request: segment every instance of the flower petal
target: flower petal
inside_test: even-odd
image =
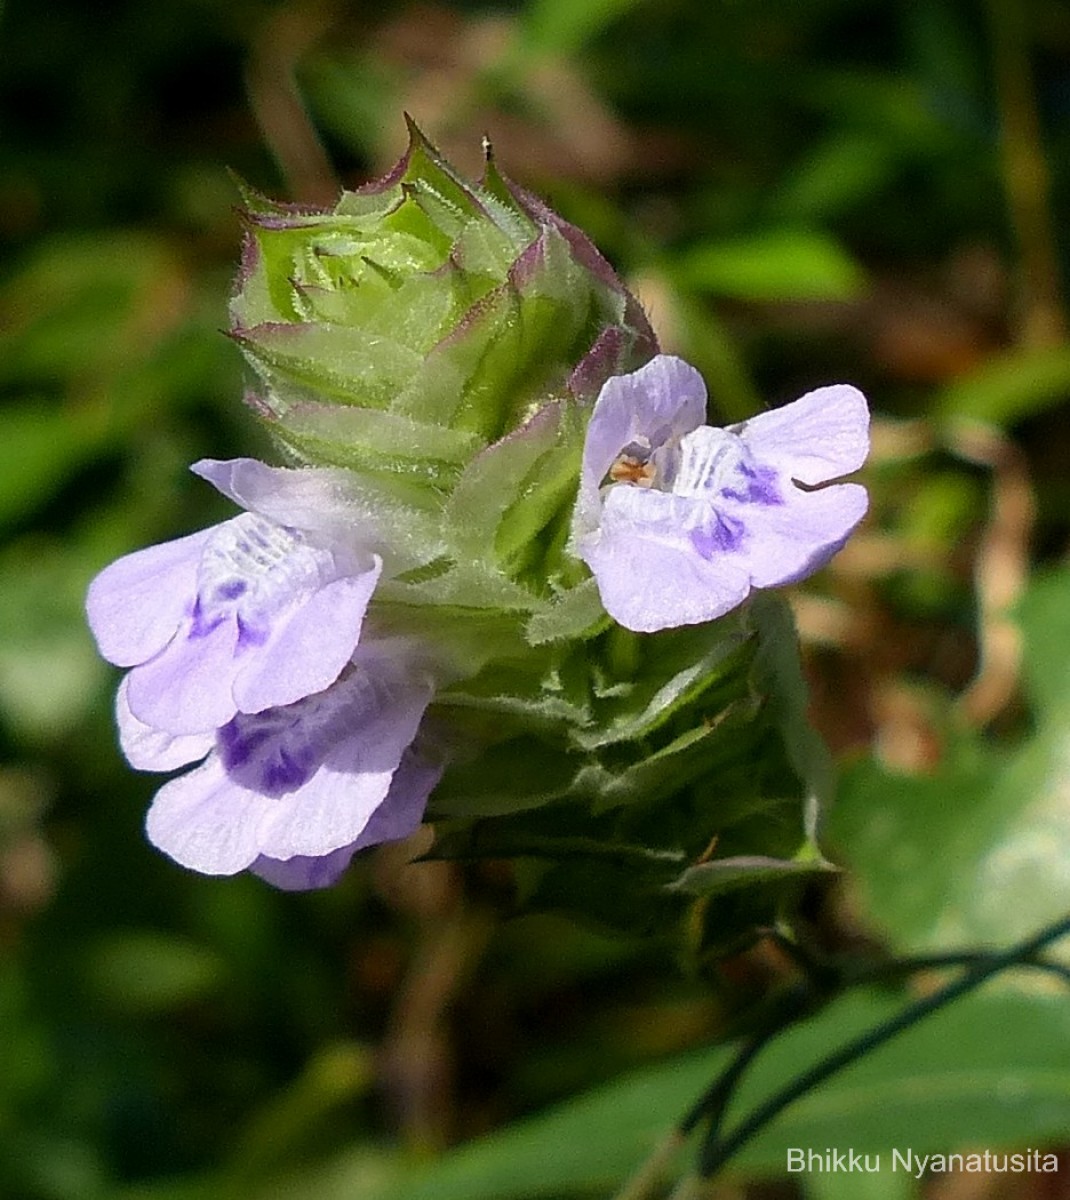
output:
[[[307,535],[254,513],[244,513],[206,532],[194,578],[172,581],[188,589],[179,626],[159,653],[135,667],[129,687],[129,704],[135,718],[152,728],[179,736],[223,727],[238,711],[255,712],[285,706],[331,685],[349,661],[359,639],[365,613],[383,566],[377,557],[317,544],[317,535]]]
[[[386,799],[374,812],[355,844],[357,849],[384,842],[399,840],[412,834],[421,824],[429,796],[442,777],[445,764],[430,762],[410,746],[403,754]]]
[[[215,750],[201,767],[163,786],[152,804],[147,821],[150,841],[184,865],[209,874],[230,874],[244,869],[261,857],[283,862],[295,857],[320,858],[357,843],[388,796],[401,761],[415,734],[433,689],[430,678],[414,673],[400,639],[359,651],[354,669],[325,691],[286,707],[252,715],[240,714],[218,731]],[[406,830],[413,818],[412,806],[422,798],[403,793],[400,814],[384,813],[375,828],[384,836]]]
[[[745,564],[733,553],[711,555],[700,553],[690,535],[695,530],[700,501],[625,486],[612,489],[604,509],[601,534],[580,551],[595,577],[605,609],[618,623],[635,632],[647,632],[716,619],[741,603],[748,594],[750,583]]]
[[[706,390],[701,375],[683,360],[673,356],[659,355],[636,371],[609,379],[603,387],[593,410],[586,435],[580,489],[573,529],[580,535],[597,526],[600,507],[598,491],[604,478],[623,448],[640,439],[645,439],[653,446],[688,433],[704,421],[706,406]]]
[[[351,657],[358,642],[367,607],[380,575],[382,562],[376,557],[373,565],[363,573],[333,581],[293,608],[273,627],[265,644],[249,652],[234,681],[233,696],[238,712],[255,713],[268,708],[285,706],[328,687],[339,675]]]
[[[205,757],[216,743],[214,730],[188,735],[173,736],[143,723],[130,710],[128,698],[129,674],[120,683],[116,698],[116,718],[122,750],[129,763],[137,769],[151,771],[170,771]]]
[[[230,460],[199,460],[190,469],[242,507],[290,528],[324,534],[344,544],[355,544],[361,553],[372,551],[389,557],[394,572],[425,563],[441,555],[445,547],[434,513],[428,515],[426,498],[398,483],[385,484],[380,488],[346,470],[333,468],[275,468],[250,458]]]
[[[144,663],[165,648],[186,616],[196,591],[196,576],[202,550],[218,526],[123,556],[103,569],[90,584],[86,601],[88,620],[102,656],[118,666],[129,667]]]
[[[201,766],[167,783],[157,792],[146,818],[146,832],[151,843],[182,865],[208,875],[232,875],[248,867],[259,855],[259,834],[265,806],[283,801],[269,799],[237,784],[226,772],[218,756],[212,753]]]
[[[817,485],[853,472],[863,465],[869,450],[869,417],[865,396],[853,386],[841,384],[819,388],[784,406],[761,414],[735,427],[758,460],[808,485]]]
[[[426,764],[410,749],[402,759],[385,798],[372,814],[365,828],[353,843],[323,856],[295,856],[284,861],[261,856],[250,867],[251,872],[284,890],[307,890],[334,885],[348,867],[353,856],[358,850],[374,845],[407,837],[419,827],[429,795],[442,775],[442,767]]]
[[[774,506],[750,506],[747,513],[749,536],[746,546],[746,562],[754,587],[772,587],[796,582],[825,565],[842,547],[867,510],[868,500],[866,489],[858,484],[848,483],[825,487],[811,493],[794,488],[786,503]]]
[[[318,856],[352,843],[364,830],[379,807],[384,803],[404,752],[413,739],[431,694],[430,680],[373,680],[370,692],[360,680],[351,695],[345,697],[347,737],[330,748],[324,763],[294,797],[300,802],[274,809],[262,836],[261,852],[269,858],[286,859],[297,855]],[[353,677],[336,686],[353,688]]]
[[[353,519],[346,472],[340,469],[272,467],[251,457],[231,460],[202,459],[192,465],[190,470],[210,483],[241,507],[293,528],[329,531]]]
[[[322,856],[295,856],[286,860],[280,860],[260,855],[250,866],[250,872],[283,891],[301,891],[321,889],[332,886],[337,882],[348,868],[353,857],[359,847],[355,843]]]
[[[235,621],[227,620],[199,636],[187,628],[159,654],[130,673],[128,693],[129,704],[134,716],[145,724],[173,735],[195,734],[220,728],[234,716],[236,709],[231,686],[239,630]]]

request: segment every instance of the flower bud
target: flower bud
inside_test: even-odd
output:
[[[261,380],[253,406],[294,459],[304,464],[345,466],[449,491],[475,454],[526,423],[552,402],[592,402],[607,377],[638,367],[656,352],[656,341],[641,309],[585,235],[498,173],[490,156],[480,185],[463,182],[411,122],[409,151],[385,178],[343,195],[332,210],[286,207],[249,196],[244,264],[232,305],[233,333]],[[581,422],[572,434],[582,442]]]

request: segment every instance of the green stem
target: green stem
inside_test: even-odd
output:
[[[1050,203],[1050,175],[1041,133],[1031,68],[1027,8],[1009,0],[988,0],[987,5],[992,44],[995,84],[1000,116],[1002,169],[1011,223],[1019,245],[1022,295],[1021,340],[1025,345],[1041,347],[1056,344],[1066,335],[1066,319],[1062,303],[1055,229]]]
[[[893,959],[888,962],[865,968],[851,975],[848,980],[849,986],[889,981],[922,971],[953,967],[970,967],[990,960],[996,952],[986,948],[967,951],[919,955]],[[1052,975],[1070,985],[1070,967],[1046,958],[1036,956],[1012,965],[1018,967],[1037,970]]]
[[[813,1007],[813,991],[804,984],[777,995],[759,1020],[757,1030],[745,1038],[731,1061],[678,1125],[660,1143],[614,1196],[612,1200],[649,1200],[662,1182],[675,1155],[684,1144],[687,1137],[702,1120],[709,1117],[714,1135],[719,1128],[725,1112],[747,1067],[763,1046]],[[706,1191],[701,1181],[689,1176],[672,1195],[670,1200],[696,1196]]]
[[[711,1123],[709,1136],[716,1137],[728,1106],[749,1064],[767,1043],[813,1008],[812,997],[809,987],[801,987],[793,990],[781,999],[773,1018],[744,1040],[733,1058],[711,1086],[699,1099],[678,1125],[678,1131],[681,1136],[689,1135],[702,1120],[708,1117]]]
[[[1065,917],[1005,951],[985,955],[967,968],[962,976],[939,990],[910,1004],[896,1016],[855,1038],[799,1076],[760,1106],[724,1139],[715,1138],[706,1142],[700,1155],[700,1172],[703,1177],[711,1176],[787,1107],[849,1065],[981,985],[1007,968],[1034,962],[1041,950],[1070,933],[1070,915]]]
[[[621,1190],[614,1195],[613,1200],[649,1200],[668,1173],[671,1163],[684,1144],[684,1137],[674,1129],[670,1134],[666,1135],[640,1167],[625,1183]]]

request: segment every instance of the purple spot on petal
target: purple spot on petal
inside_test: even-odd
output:
[[[203,610],[199,596],[194,605],[191,615],[191,625],[188,637],[192,639],[198,639],[206,636],[220,626],[226,618],[226,613],[217,613],[210,616],[206,615]]]
[[[746,535],[746,531],[742,522],[714,511],[712,521],[700,528],[692,530],[689,535],[693,547],[703,558],[710,559],[719,553],[731,552],[739,549]]]
[[[236,770],[249,762],[256,750],[272,737],[276,731],[268,725],[254,720],[245,720],[239,715],[217,732],[217,749],[224,767],[229,772]]]
[[[720,492],[723,497],[742,503],[753,503],[769,506],[784,505],[784,500],[778,484],[777,472],[772,468],[760,466],[752,467],[742,461],[738,464],[737,471],[744,478],[734,487],[723,487]]]
[[[240,650],[265,644],[269,637],[269,630],[253,623],[239,614],[237,620],[239,633],[237,647]]]
[[[260,778],[263,791],[268,795],[277,795],[292,791],[304,784],[310,777],[316,765],[311,754],[307,752],[298,756],[294,756],[281,746],[276,754],[266,760],[261,767]]]
[[[248,585],[246,581],[239,579],[234,579],[220,585],[216,590],[214,598],[222,600],[234,600],[241,596],[247,591]]]
[[[263,795],[274,797],[292,792],[306,783],[320,765],[320,754],[316,745],[302,729],[298,707],[290,706],[257,714],[240,714],[218,731],[216,748],[225,770],[240,785]]]

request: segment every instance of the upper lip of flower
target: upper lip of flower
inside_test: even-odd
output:
[[[188,735],[222,727],[238,712],[255,712],[286,705],[325,688],[341,673],[358,643],[367,607],[382,571],[382,559],[319,533],[307,534],[250,511],[200,533],[139,551],[111,563],[91,584],[87,600],[88,619],[106,659],[131,668],[128,704],[141,721],[174,735]]]

